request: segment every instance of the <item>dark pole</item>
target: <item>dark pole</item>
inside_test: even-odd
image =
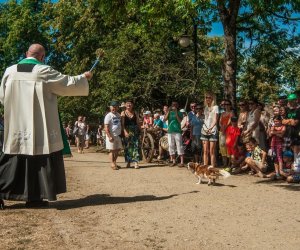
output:
[[[195,73],[194,71],[195,82],[197,82],[197,78],[198,64],[198,47],[197,43],[198,45],[197,29],[197,23],[195,19],[193,17],[193,35],[194,51],[194,67]]]
[[[196,85],[198,81],[198,45],[197,28],[197,20],[196,18],[192,18],[193,22],[193,35],[194,53],[194,85],[192,91],[192,98],[194,98],[194,96]],[[187,108],[189,99],[189,95],[186,100],[185,109]]]

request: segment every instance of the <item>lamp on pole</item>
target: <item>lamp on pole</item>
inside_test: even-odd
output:
[[[194,95],[196,86],[196,84],[198,81],[198,39],[197,30],[198,26],[197,21],[195,18],[192,18],[193,22],[193,30],[192,41],[190,36],[185,34],[185,35],[180,36],[178,42],[181,47],[186,48],[193,44],[194,54],[194,85],[192,91],[192,95]],[[187,96],[186,105],[185,103],[185,108],[187,108],[189,96]]]

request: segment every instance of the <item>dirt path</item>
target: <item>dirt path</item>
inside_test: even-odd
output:
[[[300,215],[300,184],[290,185],[283,182],[272,182],[249,176],[233,176],[228,179],[219,181],[218,186],[196,185],[196,179],[187,169],[173,168],[148,164],[143,164],[141,169],[122,169],[118,171],[111,170],[108,163],[108,155],[101,153],[96,153],[92,150],[81,155],[74,153],[74,157],[66,160],[68,193],[59,196],[59,201],[52,203],[49,209],[25,209],[23,203],[6,202],[8,209],[0,212],[0,225],[1,249],[219,249],[299,249]],[[125,165],[121,156],[119,165]]]

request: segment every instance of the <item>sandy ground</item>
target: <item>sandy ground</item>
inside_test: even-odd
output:
[[[109,166],[107,153],[97,153],[92,149],[82,155],[74,153],[74,157],[65,160],[66,165],[68,192],[59,196],[59,201],[51,203],[49,209],[26,209],[22,202],[6,202],[7,209],[0,212],[0,249],[7,249],[300,249],[300,184],[290,185],[284,182],[273,182],[250,176],[233,176],[225,180],[220,180],[216,186],[196,185],[196,178],[187,169],[151,164],[141,164],[142,169],[122,169],[114,172]],[[123,158],[119,157],[120,165],[124,167]]]

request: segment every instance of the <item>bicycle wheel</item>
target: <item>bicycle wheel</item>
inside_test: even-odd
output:
[[[141,149],[143,157],[143,160],[149,163],[150,162],[152,161],[155,149],[154,146],[154,141],[153,137],[150,133],[146,133],[142,141],[142,147]]]

